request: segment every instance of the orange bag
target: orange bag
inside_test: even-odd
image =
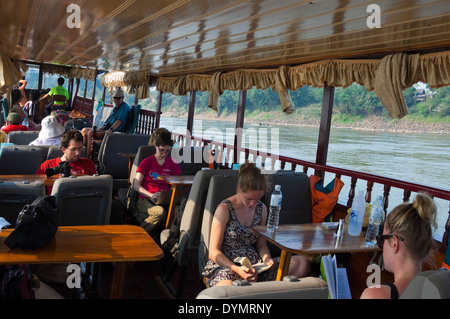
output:
[[[328,215],[330,215],[333,209],[337,202],[340,191],[344,185],[344,184],[340,179],[336,178],[329,183],[326,187],[323,187],[322,183],[322,178],[315,175],[310,175],[310,183],[311,197],[312,219],[313,223],[318,223],[323,222]]]

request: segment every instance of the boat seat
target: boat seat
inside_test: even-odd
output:
[[[33,146],[21,145],[9,145],[2,149],[0,156],[0,175],[35,174],[42,162],[43,156],[42,154],[43,152],[41,148]]]
[[[205,204],[202,221],[198,255],[198,267],[200,275],[208,260],[209,256],[209,245],[211,226],[214,213],[219,203],[223,200],[235,194],[236,192],[238,180],[238,174],[232,173],[237,171],[231,171],[219,175],[215,175],[211,177]]]
[[[56,204],[58,208],[58,217],[57,221],[59,226],[97,225],[109,224],[111,212],[112,192],[112,177],[109,175],[99,175],[89,176],[74,176],[56,179],[52,189],[52,193],[56,198]]]
[[[135,132],[139,119],[140,112],[141,108],[141,105],[132,105],[131,108],[131,110],[128,118],[126,126],[123,132],[125,133],[132,134]]]
[[[204,147],[184,146],[185,147],[174,148],[170,155],[179,165],[181,170],[181,175],[194,175],[200,170],[205,167],[208,167],[208,163],[204,159],[204,153],[205,149]]]
[[[268,209],[270,205],[270,197],[275,185],[281,185],[281,191],[283,196],[280,217],[280,224],[293,224],[312,223],[311,198],[309,177],[306,174],[292,171],[278,171],[273,174],[268,174],[268,180],[271,186],[270,190],[264,193],[262,200],[266,205]]]
[[[21,210],[26,204],[30,204],[37,198],[45,195],[45,188],[43,182],[37,182],[21,183],[5,181],[0,181],[0,216],[6,219],[13,227]]]
[[[129,162],[128,158],[119,155],[120,152],[127,153],[136,153],[141,145],[147,145],[150,135],[140,134],[112,133],[105,136],[102,141],[102,145],[98,157],[99,164],[97,169],[100,174],[107,174],[113,176],[113,191],[115,194],[117,190],[121,188],[127,188],[128,186],[129,170],[128,172]]]
[[[61,146],[51,145],[48,149],[46,160],[48,160],[60,157],[64,155],[64,153]],[[87,157],[87,150],[85,146],[83,146],[81,152],[80,157]]]
[[[191,188],[181,220],[179,231],[180,233],[178,241],[176,245],[178,246],[177,256],[170,270],[166,271],[162,281],[167,285],[170,281],[174,271],[180,267],[181,275],[180,273],[178,284],[174,293],[176,297],[180,296],[183,290],[183,280],[188,266],[197,264],[200,239],[201,224],[210,182],[211,178],[216,175],[224,175],[223,171],[219,170],[200,170],[195,175],[194,181]],[[161,246],[169,237],[170,229],[166,229],[161,232],[160,237]],[[237,176],[237,171],[230,171],[228,173]]]
[[[289,280],[283,281],[276,281],[248,283],[244,280],[244,285],[238,285],[238,281],[234,282],[233,285],[221,286],[216,286],[208,288],[202,291],[197,295],[196,299],[328,299],[328,284],[323,280],[316,277],[308,277],[292,280],[290,275]]]
[[[39,131],[12,131],[8,133],[7,138],[7,142],[12,143],[16,145],[28,145],[33,141],[38,138],[39,134]]]
[[[434,270],[426,271],[422,272],[417,275],[413,279],[408,285],[399,298],[402,299],[450,299],[450,271],[444,268],[440,270]]]

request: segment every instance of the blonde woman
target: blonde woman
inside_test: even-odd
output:
[[[415,198],[413,203],[404,203],[394,208],[387,217],[382,235],[378,236],[378,244],[383,250],[383,257],[386,269],[394,274],[394,282],[388,284],[366,288],[362,293],[361,298],[366,299],[397,299],[402,293],[413,278],[422,271],[423,262],[427,259],[434,244],[434,240],[432,236],[432,231],[436,226],[436,217],[437,211],[436,206],[431,197],[425,194],[418,194]]]

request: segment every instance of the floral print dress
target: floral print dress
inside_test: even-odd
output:
[[[221,202],[226,204],[230,213],[230,219],[226,227],[223,241],[221,249],[224,255],[228,257],[232,261],[237,257],[246,257],[254,264],[262,261],[255,247],[255,245],[259,237],[251,231],[251,227],[260,225],[263,204],[260,200],[255,207],[255,214],[252,225],[253,226],[247,227],[241,224],[238,219],[234,208],[229,200],[225,200]],[[241,279],[239,275],[227,267],[221,266],[209,259],[202,273],[205,277],[209,286],[213,286],[223,280],[234,280]],[[277,269],[276,268],[270,269],[258,275],[258,281],[267,281],[271,280],[275,277]],[[279,262],[279,258],[274,258],[274,261]]]

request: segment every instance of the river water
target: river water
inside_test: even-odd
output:
[[[414,133],[407,133],[331,128],[327,165],[393,178],[445,189],[450,189],[450,135],[446,134]],[[319,129],[318,127],[305,127],[274,125],[269,126],[245,123],[243,134],[244,138],[243,146],[253,149],[257,149],[307,161],[315,162]],[[226,143],[233,144],[235,122],[204,120],[194,120],[193,136],[216,140]],[[442,239],[445,223],[448,217],[449,201],[435,199],[438,207],[438,228],[433,236],[438,239]],[[186,119],[162,117],[160,127],[165,127],[172,131],[186,133]],[[388,211],[402,202],[403,192],[393,188],[390,193]],[[340,194],[340,201],[345,204],[351,179],[343,177],[345,185]],[[382,195],[383,191],[382,186],[374,186],[372,200],[378,195]],[[366,183],[362,181],[355,186],[357,191],[366,189]],[[325,184],[335,177],[328,173],[330,180],[325,179]]]

